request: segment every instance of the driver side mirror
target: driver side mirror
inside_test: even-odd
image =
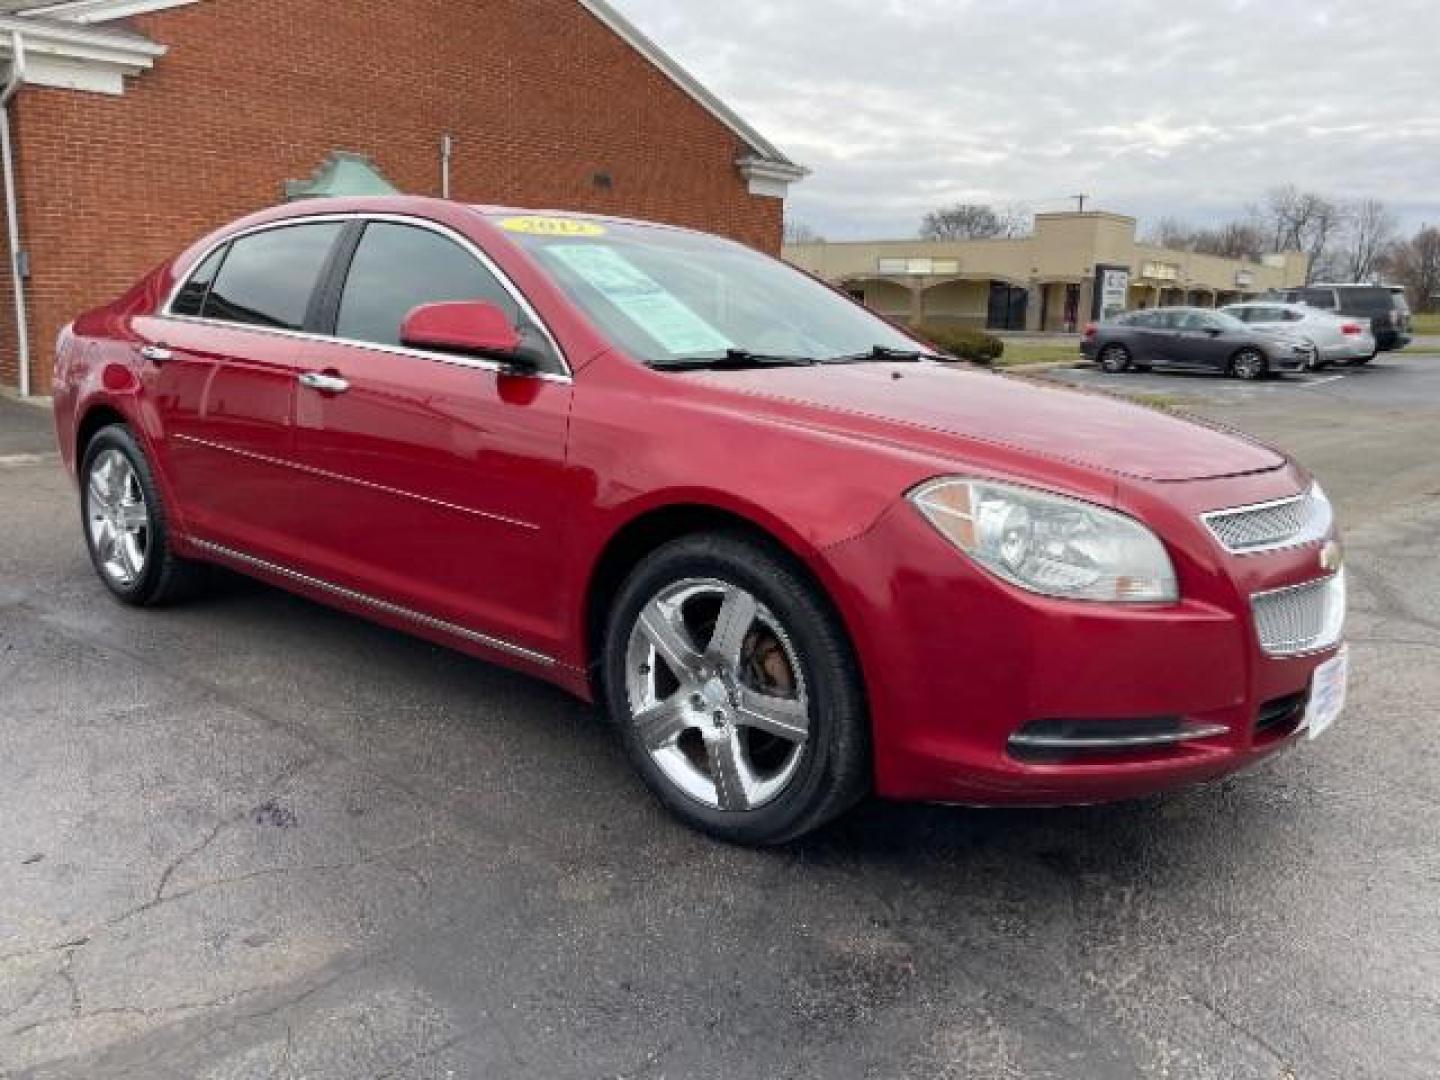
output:
[[[531,371],[540,367],[540,358],[526,347],[521,333],[499,307],[486,301],[472,300],[425,304],[415,308],[406,317],[401,328],[401,343],[407,347],[490,359],[518,370]]]

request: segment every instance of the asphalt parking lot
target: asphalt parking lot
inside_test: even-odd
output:
[[[209,597],[166,612],[134,612],[109,601],[85,560],[70,485],[51,455],[44,415],[0,399],[0,1078],[173,1078],[786,1078],[1433,1078],[1440,1051],[1440,589],[1440,356],[1392,358],[1333,382],[1304,378],[1251,387],[1220,379],[1055,372],[1060,380],[1184,397],[1184,406],[1292,449],[1321,477],[1344,518],[1351,571],[1354,671],[1348,711],[1324,738],[1220,784],[1121,806],[1028,812],[869,804],[821,835],[780,851],[720,847],[673,824],[646,795],[591,710],[540,684],[254,584],[228,578]]]
[[[1060,369],[1052,375],[1059,381],[1078,386],[1124,393],[1231,402],[1287,396],[1300,391],[1365,408],[1391,408],[1411,405],[1440,408],[1440,356],[1423,353],[1382,353],[1373,363],[1362,366],[1331,366],[1317,372],[1283,373],[1267,379],[1249,382],[1212,373],[1167,369],[1109,374],[1090,364]]]

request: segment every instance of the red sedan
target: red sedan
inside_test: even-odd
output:
[[[1066,804],[1125,798],[1218,776],[1247,765],[1333,722],[1345,694],[1344,579],[1329,501],[1299,465],[1255,441],[1132,405],[941,363],[933,350],[797,270],[734,243],[681,229],[574,214],[536,215],[418,198],[316,202],[262,212],[212,234],[61,334],[56,362],[55,413],[63,460],[78,478],[85,537],[101,581],[125,603],[156,606],[182,595],[212,562],[541,677],[604,706],[645,783],[681,818],[724,839],[782,842],[833,818],[865,794],[972,804]]]

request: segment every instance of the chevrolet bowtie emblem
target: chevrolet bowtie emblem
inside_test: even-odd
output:
[[[1336,572],[1341,568],[1343,561],[1343,552],[1339,543],[1332,540],[1325,543],[1320,550],[1319,561],[1322,569],[1331,573]]]

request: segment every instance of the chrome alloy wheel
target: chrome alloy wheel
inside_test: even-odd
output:
[[[642,744],[663,774],[685,794],[708,807],[729,811],[753,810],[779,797],[797,773],[810,733],[808,697],[796,649],[777,618],[751,594],[738,586],[714,579],[687,579],[667,585],[642,608],[629,636],[626,657],[626,688],[631,719]]]
[[[1260,378],[1265,374],[1267,365],[1265,357],[1258,349],[1247,347],[1238,352],[1231,363],[1235,375],[1244,380],[1255,380]]]
[[[102,570],[112,583],[124,589],[133,587],[144,572],[150,547],[151,531],[148,509],[138,475],[128,458],[117,449],[109,449],[98,455],[92,464],[87,478],[86,521],[92,546]]]

